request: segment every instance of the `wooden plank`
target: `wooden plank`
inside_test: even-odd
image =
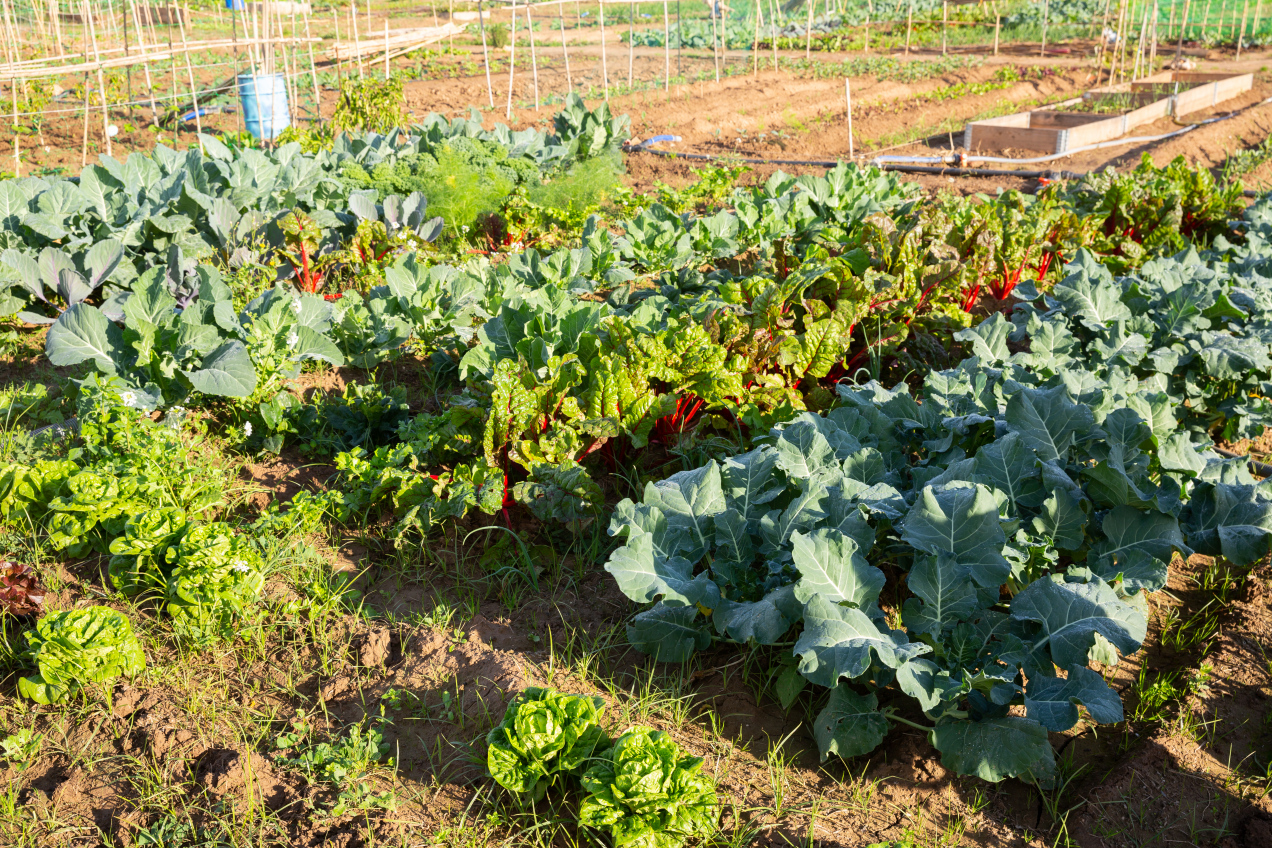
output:
[[[1175,103],[1173,114],[1178,117],[1211,107],[1215,102],[1215,83],[1208,83],[1181,92],[1175,96]]]
[[[1018,113],[990,118],[975,122],[977,126],[984,125],[991,126],[1014,127],[1029,127],[1031,120],[1031,113],[1027,112]]]
[[[971,151],[990,150],[1020,149],[1054,153],[1063,152],[1068,134],[1067,130],[997,126],[977,122],[968,125],[965,134],[966,147]]]
[[[1128,131],[1136,127],[1144,125],[1169,116],[1171,113],[1172,99],[1168,97],[1150,103],[1125,115],[1126,121],[1126,127]]]
[[[1028,125],[1033,128],[1071,128],[1105,120],[1107,116],[1088,113],[1076,113],[1045,111],[1036,111],[1030,114],[1032,118]]]
[[[1118,138],[1126,133],[1124,116],[1115,116],[1069,130],[1068,148],[1071,149]]]

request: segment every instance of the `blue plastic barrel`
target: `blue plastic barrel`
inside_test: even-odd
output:
[[[244,0],[225,0],[226,9],[242,11],[246,9]]]
[[[272,140],[290,124],[285,78],[282,74],[262,75],[240,74],[237,78],[240,98],[246,127],[255,138]]]

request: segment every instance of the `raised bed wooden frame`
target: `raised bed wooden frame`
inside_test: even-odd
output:
[[[1080,101],[1067,101],[1051,108],[1019,113],[966,124],[963,147],[969,151],[1023,149],[1058,154],[1088,145],[1122,137],[1137,127],[1170,116],[1177,118],[1212,106],[1250,90],[1253,84],[1253,74],[1232,75],[1216,73],[1164,72],[1129,83],[1092,89],[1083,100],[1117,99],[1134,101],[1138,107],[1121,114],[1109,115],[1062,111],[1063,107]],[[1174,89],[1169,94],[1161,94],[1162,88]]]

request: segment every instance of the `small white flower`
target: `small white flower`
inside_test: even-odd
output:
[[[251,423],[246,422],[243,429],[245,437],[251,437],[253,431]]]
[[[462,231],[465,233],[469,232],[470,228],[467,224],[462,227]]]
[[[286,342],[289,349],[294,349],[298,343],[299,339],[298,333],[294,330],[289,333],[287,337]]]
[[[296,315],[300,315],[302,311],[302,304],[300,299],[301,298],[297,297],[293,299],[292,306],[293,311]]]
[[[135,393],[131,391],[125,391],[120,395],[120,399],[124,406],[129,407],[135,406],[137,402],[137,398]]]
[[[245,562],[240,559],[236,559],[232,561],[231,568],[232,571],[243,573],[249,572],[251,569]]]

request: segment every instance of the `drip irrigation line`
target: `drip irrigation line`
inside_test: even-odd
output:
[[[1212,450],[1225,458],[1247,459],[1251,473],[1257,476],[1265,478],[1272,477],[1272,465],[1250,459],[1248,455],[1240,454],[1217,447],[1212,446]]]

